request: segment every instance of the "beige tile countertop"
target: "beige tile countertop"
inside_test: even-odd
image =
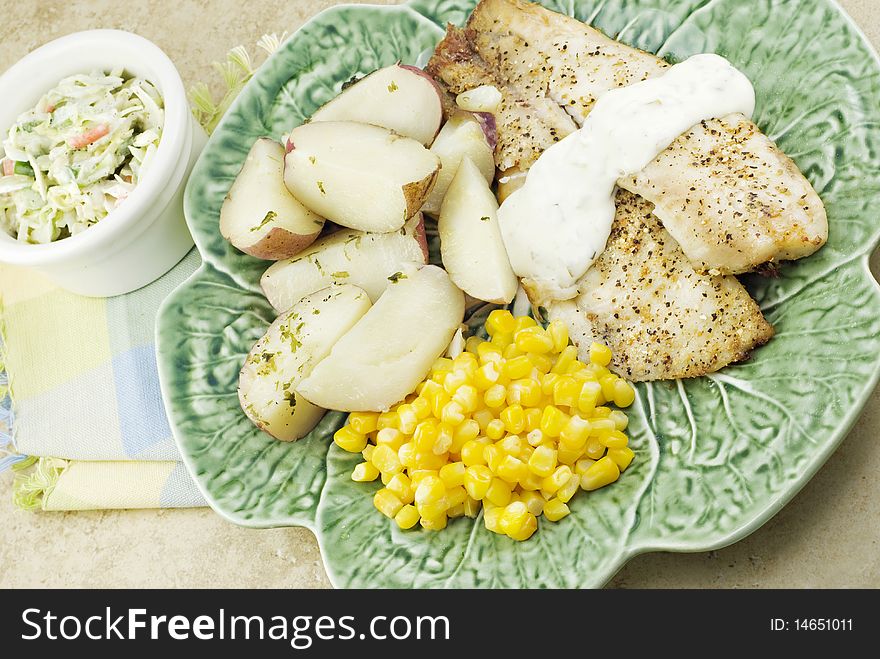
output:
[[[19,511],[10,502],[11,475],[0,476],[0,587],[329,587],[314,536],[304,529],[248,530],[231,525],[207,509],[36,514]],[[880,395],[877,391],[846,441],[802,492],[770,522],[743,541],[722,550],[692,554],[659,553],[636,557],[610,583],[618,587],[880,587]],[[229,48],[240,43],[251,46],[264,33],[296,30],[309,16],[330,5],[333,0],[249,0],[150,0],[134,3],[122,0],[0,0],[0,72],[38,45],[69,32],[98,27],[119,28],[139,33],[160,45],[176,63],[188,87],[198,81],[214,80],[210,62],[222,60]],[[875,44],[880,44],[880,0],[840,0]],[[880,272],[880,258],[874,254],[874,274]]]

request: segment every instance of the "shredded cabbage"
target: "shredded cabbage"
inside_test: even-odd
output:
[[[162,135],[164,120],[163,100],[155,87],[148,81],[134,77],[125,78],[121,69],[106,74],[99,71],[66,77],[53,89],[43,96],[34,108],[20,115],[0,147],[0,228],[24,243],[46,243],[77,234],[101,220],[124,200],[136,186],[153,159]]]

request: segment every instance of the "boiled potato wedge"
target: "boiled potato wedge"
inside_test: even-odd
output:
[[[440,212],[438,223],[442,261],[453,282],[472,297],[489,302],[501,304],[511,303],[516,294],[518,281],[512,269],[503,241],[497,216],[498,204],[482,173],[468,156],[464,156],[444,199]]]
[[[241,407],[250,420],[258,427],[280,441],[293,441],[309,433],[322,417],[326,410],[313,404],[295,392],[296,385],[311,372],[312,368],[329,354],[336,341],[350,330],[367,312],[371,306],[369,298],[363,290],[353,285],[344,285],[323,289],[304,298],[276,320],[249,353],[240,374],[238,391]]]
[[[323,218],[309,210],[290,194],[283,182],[284,146],[268,138],[260,138],[253,145],[221,208],[219,226],[221,235],[239,250],[257,258],[268,260],[286,259],[296,254],[312,243],[319,236],[324,224]]]
[[[336,97],[317,110],[311,117],[310,122],[333,121],[353,121],[380,126],[429,146],[437,134],[443,117],[441,92],[431,76],[418,68],[398,63],[373,72],[347,87]]]
[[[285,184],[292,194],[314,212],[342,226],[364,231],[385,232],[400,230],[405,221],[418,212],[434,185],[440,165],[440,159],[417,141],[377,126],[353,122],[316,122],[302,125],[294,129],[288,138],[284,175]]]
[[[442,165],[433,189],[422,207],[423,211],[435,216],[439,213],[442,202],[463,158],[468,156],[476,165],[488,184],[494,179],[495,167],[493,149],[481,124],[472,112],[457,111],[444,125],[430,150],[438,156]]]
[[[441,268],[429,265],[401,276],[394,282],[356,325],[335,344],[329,355],[314,368],[309,376],[299,383],[296,392],[317,406],[346,411],[384,411],[411,393],[428,372],[435,359],[443,354],[463,319],[464,309],[464,296]]]
[[[405,224],[401,231],[385,233],[368,233],[355,230],[341,230],[320,239],[294,258],[278,262],[269,267],[263,275],[260,283],[266,297],[276,310],[283,311],[307,294],[335,283],[349,283],[364,289],[372,301],[376,301],[406,262],[427,263],[428,254],[423,217],[419,212]]]

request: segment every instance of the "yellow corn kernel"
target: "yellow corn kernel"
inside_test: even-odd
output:
[[[561,353],[568,345],[569,341],[569,334],[567,325],[563,322],[558,320],[554,320],[549,323],[547,330],[548,334],[553,340],[554,343],[553,352]]]
[[[570,417],[553,405],[546,405],[542,416],[540,430],[548,437],[558,437],[563,427],[567,424]]]
[[[627,414],[619,410],[614,410],[610,413],[609,417],[615,424],[615,429],[620,431],[624,431],[628,426],[628,419]]]
[[[428,452],[433,450],[434,445],[437,435],[437,427],[436,423],[432,418],[418,423],[413,433],[413,442],[418,452]]]
[[[505,346],[502,352],[502,355],[505,361],[509,361],[520,356],[524,356],[524,352],[519,349],[515,343],[510,343],[509,345]]]
[[[480,337],[476,336],[471,336],[466,339],[465,344],[465,351],[471,353],[475,355],[477,354],[477,348],[483,341]]]
[[[567,365],[565,370],[565,374],[569,375],[574,376],[586,369],[586,366],[582,362],[578,361],[574,361]]]
[[[491,445],[486,447],[485,448],[483,454],[489,468],[494,474],[497,470],[504,456],[503,451],[496,445]]]
[[[368,482],[376,480],[379,476],[380,472],[375,466],[368,462],[364,462],[355,466],[351,476],[351,480],[358,482]]]
[[[370,462],[371,460],[372,454],[375,449],[375,445],[368,444],[361,453],[363,457],[366,462]]]
[[[375,507],[386,516],[390,518],[394,518],[404,505],[395,494],[386,488],[382,488],[374,494],[373,502]]]
[[[451,488],[447,488],[446,493],[446,501],[449,508],[461,505],[466,501],[469,495],[463,485],[459,485]]]
[[[590,437],[584,450],[586,457],[593,460],[598,460],[605,454],[606,448],[599,438],[595,437]]]
[[[581,478],[573,474],[566,483],[557,490],[556,495],[557,499],[567,504],[570,500],[577,492],[581,484]]]
[[[448,518],[445,512],[443,512],[434,517],[427,518],[423,516],[419,521],[420,525],[426,530],[437,531],[444,529],[447,525]]]
[[[380,473],[380,479],[383,485],[387,485],[390,481],[393,476],[392,474],[384,473]]]
[[[553,388],[556,384],[556,381],[559,380],[559,374],[551,372],[541,376],[541,393],[547,396],[553,396]]]
[[[482,465],[486,465],[486,459],[484,453],[485,445],[477,440],[470,440],[463,445],[460,452],[461,460],[468,468],[473,466]]]
[[[619,478],[620,471],[617,465],[611,458],[606,456],[597,461],[581,478],[581,486],[586,490],[590,491],[595,490],[614,482]]]
[[[554,364],[553,360],[546,354],[528,353],[527,356],[533,367],[541,374],[549,373]]]
[[[493,419],[488,424],[486,428],[486,435],[493,440],[498,440],[505,434],[505,427],[504,422],[499,419]]]
[[[517,434],[523,431],[525,427],[525,414],[522,406],[518,404],[514,404],[503,409],[499,416],[504,425],[508,433]]]
[[[483,342],[478,347],[477,354],[481,364],[494,363],[498,363],[502,361],[502,349],[490,342]]]
[[[448,454],[436,454],[432,451],[422,452],[417,450],[412,459],[414,468],[419,469],[426,469],[439,470],[447,462]]]
[[[468,497],[463,505],[464,507],[464,515],[470,518],[476,518],[480,511],[482,507],[482,505],[480,501],[474,499],[468,495]]]
[[[458,504],[449,508],[446,513],[448,519],[452,519],[464,516],[465,514],[465,504]]]
[[[566,375],[558,378],[555,383],[553,389],[553,399],[556,406],[576,407],[579,399],[580,391],[583,385],[572,377]]]
[[[420,522],[420,517],[416,508],[412,504],[407,504],[402,507],[395,516],[394,519],[400,528],[404,530],[410,529]]]
[[[477,388],[470,384],[466,384],[459,387],[452,396],[452,401],[458,403],[461,407],[464,413],[471,413],[477,409],[479,404],[479,394]]]
[[[479,367],[474,376],[474,384],[479,391],[485,391],[489,389],[494,385],[498,383],[500,376],[499,368],[495,362],[488,362]]]
[[[564,444],[573,449],[582,449],[586,443],[591,431],[591,422],[577,415],[570,417],[567,423],[562,429],[560,433],[560,444]]]
[[[430,401],[424,397],[420,396],[411,402],[412,407],[415,412],[418,419],[423,420],[429,417],[432,413],[432,407]]]
[[[516,328],[516,320],[510,311],[505,309],[497,309],[490,312],[485,323],[486,331],[491,335],[499,333],[513,333]]]
[[[566,503],[556,498],[554,498],[547,501],[544,507],[543,513],[546,519],[552,522],[556,522],[570,514],[570,510]]]
[[[453,370],[453,360],[445,357],[439,357],[433,364],[431,370],[432,374],[435,374],[444,372],[448,372]]]
[[[453,427],[458,425],[464,421],[465,417],[465,413],[461,404],[455,400],[450,400],[442,409],[440,416],[443,423]]]
[[[606,401],[613,401],[616,388],[616,383],[619,378],[613,374],[609,374],[600,378],[599,382],[602,388],[602,395]]]
[[[447,464],[440,468],[439,472],[439,476],[446,488],[451,488],[464,485],[464,479],[466,471],[466,465],[462,462],[453,462]]]
[[[474,464],[467,467],[465,475],[464,485],[467,492],[470,497],[477,500],[481,500],[485,497],[493,478],[491,470],[484,464]]]
[[[609,449],[607,456],[608,457],[615,462],[621,472],[625,471],[634,459],[635,453],[628,447],[621,447],[623,448]]]
[[[414,491],[411,480],[406,474],[401,472],[393,475],[386,485],[386,489],[392,492],[402,503],[407,504],[411,503],[414,499]]]
[[[352,412],[348,418],[348,425],[356,432],[362,434],[367,434],[376,430],[379,414],[374,412]]]
[[[402,404],[397,408],[398,422],[398,427],[403,434],[411,435],[414,431],[419,420],[414,408],[409,404]]]
[[[455,369],[447,374],[443,384],[444,390],[451,396],[461,387],[469,382],[470,378],[467,372],[462,369]]]
[[[377,430],[381,430],[385,428],[397,428],[399,423],[399,418],[395,410],[379,414],[377,418]]]
[[[542,413],[542,409],[538,408],[529,408],[525,410],[525,432],[531,432],[540,428],[540,424]]]
[[[441,422],[437,427],[436,437],[431,451],[436,455],[441,455],[449,452],[453,443],[453,429],[448,425]]]
[[[384,445],[389,447],[396,451],[406,442],[407,438],[405,435],[395,428],[384,428],[377,433],[376,440],[376,445]]]
[[[494,477],[491,481],[489,486],[485,494],[484,498],[496,506],[505,506],[509,503],[512,492],[512,486],[501,478]]]
[[[603,436],[616,430],[615,422],[609,418],[596,418],[600,415],[594,415],[594,417],[591,421],[591,427],[590,432],[591,436]]]
[[[525,442],[517,435],[508,435],[502,440],[497,443],[497,444],[505,454],[511,455],[517,458],[521,453]]]
[[[536,491],[541,489],[544,480],[539,476],[530,471],[524,478],[520,479],[519,484],[520,488],[525,491]]]
[[[569,466],[561,465],[549,476],[544,478],[542,482],[542,490],[551,493],[555,493],[570,480],[573,476],[572,472]]]
[[[364,450],[367,444],[367,438],[364,434],[354,431],[349,425],[345,425],[334,433],[334,442],[341,448],[346,451],[353,453],[359,453]]]
[[[530,514],[536,517],[540,516],[543,512],[544,507],[546,503],[544,499],[538,492],[532,491],[525,491],[520,494],[520,499],[526,506]]]
[[[595,408],[593,415],[594,418],[610,419],[612,410],[606,406],[602,405]]]
[[[551,370],[551,373],[558,375],[566,374],[569,366],[577,361],[578,352],[576,346],[568,346],[562,350],[557,359],[556,362]]]
[[[537,519],[534,515],[529,514],[524,523],[517,532],[509,533],[507,536],[516,541],[527,541],[537,530]]]
[[[372,464],[376,466],[383,474],[393,475],[402,471],[403,467],[399,459],[398,452],[386,445],[379,445],[373,452],[371,459]]]
[[[550,352],[554,346],[554,342],[551,336],[542,328],[538,326],[531,326],[518,331],[515,336],[515,342],[518,348],[524,352],[528,352],[542,354]]]
[[[635,401],[635,390],[631,384],[622,379],[618,378],[614,385],[613,400],[615,405],[622,408],[628,407]]]
[[[596,342],[592,342],[589,351],[589,355],[591,363],[605,367],[609,365],[611,361],[612,355],[611,349],[602,344]]]
[[[577,460],[583,456],[585,451],[584,447],[577,448],[569,446],[568,444],[560,443],[559,445],[557,458],[559,463],[567,465],[571,467]]]
[[[484,507],[484,514],[483,518],[486,529],[494,533],[503,534],[500,524],[501,515],[503,514],[504,508],[496,506],[491,507]]]
[[[435,518],[444,513],[448,508],[446,497],[446,489],[442,481],[439,476],[429,475],[421,479],[415,491],[414,501],[420,515],[424,518]]]
[[[454,358],[453,361],[454,369],[460,369],[465,371],[472,376],[476,371],[479,365],[479,360],[472,354],[468,352],[463,352]]]
[[[529,431],[526,437],[528,444],[533,447],[536,447],[545,442],[545,437],[543,432],[538,428],[536,428],[530,431]]]
[[[508,393],[507,400],[508,404],[519,403],[525,407],[535,407],[540,405],[542,397],[541,385],[538,380],[531,378],[523,378],[512,382],[508,389]],[[511,392],[515,392],[512,396]]]
[[[416,452],[415,445],[411,442],[405,442],[398,450],[398,459],[402,465],[408,468],[413,468],[413,459]]]
[[[503,385],[495,384],[488,388],[485,393],[483,398],[486,405],[491,408],[496,409],[500,408],[504,406],[507,398],[507,390]]]
[[[422,479],[429,477],[439,477],[439,471],[428,469],[410,469],[409,474],[411,484],[411,488],[414,494],[415,490]]]
[[[618,449],[626,447],[628,444],[628,439],[626,435],[618,430],[615,429],[610,432],[600,436],[600,440],[608,449]]]
[[[520,316],[515,319],[515,324],[513,332],[515,333],[519,331],[528,327],[533,327],[537,325],[535,319],[529,316]]]
[[[506,360],[503,364],[502,371],[505,376],[513,380],[523,378],[530,373],[533,367],[532,363],[526,355],[522,355]]]
[[[557,466],[557,450],[547,445],[540,445],[536,447],[529,460],[528,465],[529,470],[534,474],[542,478],[550,476],[555,470]]]
[[[453,453],[460,454],[465,443],[479,436],[480,430],[479,424],[474,419],[467,419],[453,429],[453,438],[449,451]]]
[[[515,484],[521,479],[526,477],[528,473],[528,468],[526,464],[518,458],[511,455],[506,455],[502,460],[495,473],[510,484]]]
[[[509,333],[496,333],[491,337],[490,342],[497,347],[503,352],[506,347],[513,343],[514,339],[513,335]]]
[[[510,535],[518,533],[522,528],[530,514],[526,505],[520,501],[512,501],[504,507],[499,520],[499,526],[505,534]]]
[[[578,401],[578,408],[580,412],[587,416],[591,416],[595,409],[602,391],[602,387],[598,382],[592,381],[587,381],[582,383]]]
[[[588,458],[584,458],[579,460],[575,463],[575,467],[574,472],[579,477],[583,475],[594,463],[595,465],[595,460]]]

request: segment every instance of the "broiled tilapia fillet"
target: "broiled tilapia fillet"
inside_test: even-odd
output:
[[[550,318],[566,321],[582,359],[588,360],[590,342],[598,341],[609,346],[613,354],[611,370],[632,381],[685,378],[704,375],[747,357],[752,349],[768,341],[773,336],[773,329],[739,281],[734,276],[714,276],[697,273],[679,246],[652,213],[652,203],[624,190],[618,190],[616,215],[607,247],[579,283],[580,296],[572,300],[551,303],[548,308]]]
[[[747,118],[739,114],[703,122],[681,136],[642,172],[618,181],[619,186],[641,195],[655,204],[655,211],[697,269],[729,273],[742,273],[768,262],[800,258],[816,251],[827,240],[827,217],[820,198],[793,162]],[[495,79],[505,95],[535,110],[519,117],[519,135],[533,133],[531,119],[547,115],[547,100],[566,111],[577,125],[582,124],[597,99],[606,91],[662,74],[669,64],[655,56],[614,41],[597,30],[574,19],[521,0],[481,0],[463,31],[452,30],[438,48],[429,70],[455,94],[468,88],[469,81],[445,65],[449,45],[457,41],[456,60],[478,62],[486,81]],[[502,177],[527,170],[535,158],[518,155],[516,139],[509,134],[499,146],[497,163]],[[524,145],[529,154],[537,148],[527,135]],[[499,135],[505,134],[504,117],[499,117]]]

